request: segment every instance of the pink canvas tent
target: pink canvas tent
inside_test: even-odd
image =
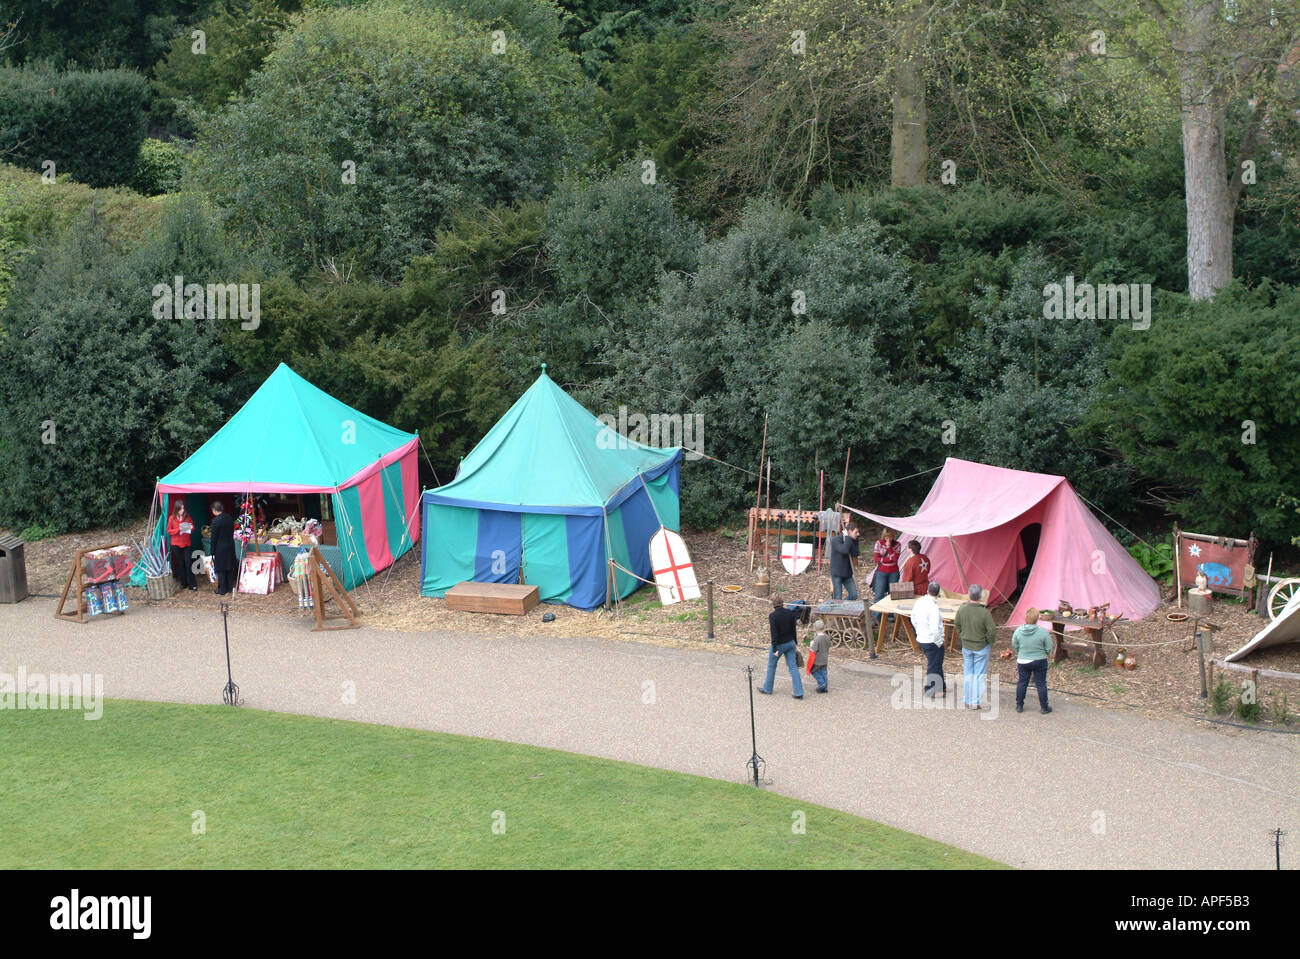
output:
[[[1013,470],[949,457],[918,512],[908,517],[887,516],[846,508],[899,532],[901,541],[919,537],[932,565],[930,577],[947,590],[964,592],[970,583],[978,583],[992,593],[990,605],[1002,602],[1016,589],[1017,572],[1028,564],[1020,533],[1038,523],[1042,530],[1027,582],[1009,621],[1020,624],[1028,607],[1055,609],[1062,598],[1077,608],[1110,603],[1110,613],[1138,620],[1160,606],[1159,586],[1099,522],[1064,477]]]

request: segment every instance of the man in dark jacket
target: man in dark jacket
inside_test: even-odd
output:
[[[234,541],[234,518],[225,512],[222,503],[218,501],[213,504],[213,516],[210,526],[211,551],[213,560],[213,567],[217,577],[217,595],[226,595],[232,592],[236,566],[236,553]]]
[[[769,616],[771,643],[765,680],[758,692],[765,694],[772,694],[777,664],[782,655],[786,658],[792,681],[794,699],[803,699],[802,681],[796,660],[797,640],[797,625],[802,615],[803,607],[795,608],[785,608],[783,600],[774,597],[772,611]]]
[[[852,560],[859,556],[859,531],[856,525],[851,524],[845,530],[831,538],[829,548],[829,570],[833,587],[833,599],[837,600],[841,599],[842,591],[846,591],[846,598],[851,601],[858,599]]]

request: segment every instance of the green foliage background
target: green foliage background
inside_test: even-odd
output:
[[[200,444],[281,360],[355,407],[424,438],[424,483],[441,482],[536,375],[540,364],[593,411],[702,414],[707,458],[687,461],[682,478],[684,522],[695,527],[731,522],[751,499],[765,414],[775,500],[816,503],[820,469],[835,499],[847,449],[853,448],[848,501],[907,511],[925,494],[933,470],[947,455],[1066,475],[1088,500],[1143,530],[1183,524],[1285,544],[1300,533],[1297,432],[1300,130],[1279,118],[1235,219],[1236,282],[1209,303],[1188,303],[1181,119],[1155,80],[1077,57],[1076,13],[1068,3],[979,3],[949,8],[921,58],[931,131],[927,186],[888,185],[892,20],[907,4],[772,0],[750,5],[669,0],[139,0],[82,23],[41,0],[15,0],[0,17],[22,41],[0,52],[0,394],[0,523],[78,528],[141,512],[151,483]],[[149,291],[176,273],[193,282],[260,282],[262,326],[154,320]],[[1064,280],[1153,284],[1152,326],[1043,318],[1043,287]],[[810,56],[787,56],[792,17],[807,25]],[[1232,102],[1229,155],[1250,105]],[[59,163],[57,184],[32,173],[46,157]],[[939,183],[942,159],[955,159],[957,184]],[[39,442],[44,421],[55,421],[59,443]],[[193,54],[191,30],[204,30],[208,52]],[[344,160],[356,162],[356,184],[343,180]]]

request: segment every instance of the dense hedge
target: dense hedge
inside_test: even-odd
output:
[[[45,161],[54,161],[56,175],[97,187],[129,184],[134,176],[139,148],[145,135],[147,84],[141,73],[123,69],[95,71],[57,71],[41,64],[16,67],[0,67],[0,154],[21,166],[42,172]]]
[[[155,477],[176,465],[228,417],[236,384],[216,325],[201,319],[162,320],[153,316],[153,286],[181,272],[192,282],[235,282],[239,279],[199,206],[178,204],[144,245],[124,254],[110,242],[105,222],[88,213],[74,227],[33,250],[19,265],[18,280],[0,317],[0,438],[0,523],[16,527],[48,523],[61,530],[93,527],[136,518],[147,503]]]

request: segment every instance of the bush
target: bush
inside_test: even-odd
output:
[[[666,184],[643,184],[640,164],[631,163],[594,182],[573,180],[564,182],[548,204],[548,255],[557,275],[561,292],[570,295],[582,294],[601,307],[613,307],[626,300],[645,299],[652,295],[660,273],[693,269],[702,236],[697,228],[681,220],[673,209],[674,190]]]
[[[151,196],[175,192],[179,189],[183,172],[185,150],[177,144],[149,138],[142,141],[132,185],[135,190],[144,195]]]
[[[536,38],[507,40],[503,54],[493,54],[487,24],[423,5],[393,1],[355,8],[308,11],[279,40],[260,71],[248,79],[246,98],[200,124],[196,171],[234,231],[266,245],[272,259],[294,275],[353,267],[395,281],[412,257],[432,252],[437,231],[447,226],[452,211],[469,214],[476,208],[542,197],[557,177],[566,158],[585,151],[586,89],[576,62],[558,40],[558,24],[549,48]],[[346,162],[355,164],[355,182],[347,182]]]
[[[1167,542],[1158,543],[1153,546],[1142,542],[1136,542],[1128,547],[1128,551],[1139,563],[1147,574],[1158,581],[1167,585],[1171,583],[1174,570],[1173,545]]]
[[[1087,413],[1099,397],[1106,366],[1097,345],[1103,340],[1095,322],[1084,318],[1068,323],[1044,318],[1043,287],[1060,279],[1037,246],[1012,259],[1011,275],[1006,288],[986,286],[971,308],[975,326],[960,337],[948,358],[956,369],[955,396],[949,412],[955,431],[952,454],[1003,467],[1066,476],[1085,498],[1107,500],[1126,484],[1127,477],[1091,447],[1075,438]]]
[[[426,451],[443,483],[453,476],[459,461],[508,406],[497,346],[491,338],[467,339],[454,330],[438,290],[414,281],[393,288],[373,282],[332,283],[316,280],[302,285],[283,274],[261,281],[262,322],[256,330],[243,330],[235,318],[220,324],[223,343],[251,386],[263,380],[282,360],[311,382],[367,414],[403,429],[420,432]]]
[[[939,431],[919,433],[914,426],[919,417],[938,423],[932,393],[918,384],[901,385],[888,368],[910,305],[903,262],[883,248],[874,225],[868,222],[815,223],[772,201],[753,201],[727,234],[700,247],[697,267],[691,274],[665,273],[651,302],[619,318],[626,338],[605,351],[612,372],[593,391],[605,407],[704,416],[707,454],[749,470],[762,439],[764,410],[771,413],[768,448],[773,458],[773,498],[816,503],[816,463],[836,470],[848,446],[856,447],[849,496],[856,496],[863,487],[916,471],[916,462],[938,452]],[[716,463],[689,463],[683,482],[683,521],[693,527],[712,527],[753,498],[754,479]]]
[[[17,67],[0,67],[0,153],[22,167],[43,172],[45,161],[54,161],[56,174],[96,187],[130,184],[135,170],[138,151],[145,134],[147,83],[140,73],[120,69],[97,71],[70,70],[62,73],[42,64]]]
[[[0,320],[0,404],[8,414],[0,419],[0,522],[16,526],[51,523],[61,530],[96,527],[136,517],[158,477],[199,446],[231,412],[230,370],[215,325],[199,319],[166,320],[154,318],[152,287],[180,272],[191,281],[234,281],[233,269],[201,209],[188,201],[170,209],[156,235],[141,247],[124,254],[109,243],[105,223],[90,216],[26,257]]]
[[[1245,537],[1252,529],[1261,537],[1285,542],[1300,531],[1295,516],[1279,498],[1300,487],[1300,416],[1295,398],[1300,394],[1300,331],[1294,319],[1300,309],[1300,289],[1262,285],[1252,292],[1234,284],[1219,291],[1212,302],[1192,303],[1182,296],[1157,297],[1149,330],[1134,330],[1123,324],[1114,331],[1112,372],[1086,422],[1092,438],[1142,477],[1150,500],[1164,507],[1187,528]]]
[[[1213,712],[1217,715],[1221,715],[1229,711],[1233,688],[1222,676],[1210,692],[1210,705]]]
[[[156,229],[162,215],[162,204],[158,199],[146,197],[126,188],[94,188],[69,180],[60,180],[54,184],[43,183],[39,174],[0,163],[0,233],[12,238],[19,247],[29,247],[61,233],[91,214],[104,225],[110,241],[123,249],[141,241]]]
[[[604,128],[598,144],[599,158],[606,163],[619,162],[625,158],[654,159],[660,179],[682,188],[692,185],[706,173],[701,157],[705,137],[691,115],[712,92],[708,72],[713,63],[713,54],[698,26],[664,29],[649,40],[642,36],[627,37],[617,44],[613,58],[603,67],[602,76],[607,86],[599,96]]]
[[[300,6],[295,0],[234,0],[172,39],[166,56],[154,69],[154,88],[168,99],[189,104],[208,111],[218,110],[234,95],[240,91],[248,77],[259,67],[273,46],[276,35],[289,25],[289,12]],[[205,53],[194,53],[192,29],[204,31]]]

